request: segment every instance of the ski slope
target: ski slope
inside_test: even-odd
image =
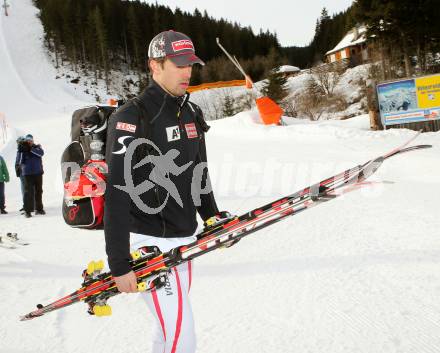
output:
[[[0,16],[0,49],[1,77],[0,96],[1,110],[9,119],[32,120],[35,115],[45,115],[55,112],[67,112],[76,106],[84,104],[84,100],[91,102],[91,98],[76,91],[73,85],[69,86],[55,78],[57,74],[55,69],[43,47],[44,30],[38,18],[38,9],[31,5],[31,0],[8,1],[10,16]]]
[[[198,352],[215,353],[225,352],[398,353],[440,353],[440,220],[438,206],[440,195],[440,133],[424,133],[414,144],[432,144],[434,148],[409,153],[387,160],[371,179],[375,184],[295,216],[250,236],[231,248],[210,253],[196,261],[191,294],[198,341]],[[72,230],[63,223],[60,207],[62,196],[59,162],[62,151],[68,140],[71,110],[88,102],[68,86],[54,79],[50,63],[43,49],[41,27],[35,19],[36,11],[29,0],[18,0],[12,3],[9,17],[0,16],[0,67],[7,69],[0,86],[0,111],[6,112],[9,124],[9,142],[0,148],[11,173],[11,182],[5,185],[8,215],[0,216],[0,232],[13,231],[32,244],[11,250],[0,248],[0,353],[150,352],[152,319],[139,294],[121,295],[112,299],[113,315],[107,318],[97,318],[87,315],[85,305],[79,304],[28,322],[17,321],[19,316],[32,310],[37,303],[45,304],[80,287],[82,270],[90,260],[105,258],[103,231]],[[212,123],[207,138],[211,175],[219,207],[239,214],[381,154],[409,139],[415,132],[407,130],[370,131],[367,115],[341,121],[310,122],[288,118],[289,126],[262,126],[255,112],[251,111]],[[47,215],[26,219],[17,212],[22,205],[19,183],[13,172],[16,135],[31,132],[45,150],[44,202]]]

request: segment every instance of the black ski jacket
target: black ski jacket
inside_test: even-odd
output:
[[[109,119],[106,146],[106,160],[109,167],[105,197],[104,227],[108,262],[113,275],[118,276],[128,273],[131,269],[129,265],[130,256],[129,247],[129,238],[130,232],[160,237],[184,237],[192,235],[197,228],[196,211],[204,221],[219,212],[212,192],[203,193],[209,183],[208,168],[201,168],[200,162],[207,162],[204,133],[209,129],[198,106],[188,101],[189,93],[182,97],[173,97],[153,81],[136,100],[137,104],[130,101],[118,109]],[[128,170],[124,171],[124,160],[131,154],[129,144],[139,138],[147,138],[155,144],[144,143],[135,149],[132,159],[125,166]],[[133,197],[124,187],[132,182],[135,187],[143,182],[142,190]],[[194,169],[203,171],[201,180],[195,176]],[[200,204],[193,196],[194,192],[200,195]],[[161,155],[159,164],[155,158]]]

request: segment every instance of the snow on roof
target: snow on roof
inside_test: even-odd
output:
[[[288,65],[283,65],[278,68],[277,73],[295,72],[299,72],[300,70],[299,68],[294,66]]]
[[[366,28],[363,24],[350,30],[345,36],[336,46],[336,47],[326,53],[326,55],[336,52],[348,47],[363,43],[366,41],[365,32],[366,34]]]

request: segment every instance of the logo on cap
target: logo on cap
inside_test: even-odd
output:
[[[178,40],[180,41],[175,41],[171,43],[174,51],[175,52],[183,50],[194,50],[194,47],[192,41],[188,40]]]
[[[149,48],[149,57],[152,58],[157,58],[164,57],[166,56],[165,43],[165,39],[164,35],[161,33],[155,37],[151,42]]]

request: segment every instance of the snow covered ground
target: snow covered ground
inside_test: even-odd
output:
[[[440,195],[440,133],[425,133],[416,140],[417,144],[434,144],[432,149],[413,152],[387,160],[371,179],[380,182],[372,187],[354,192],[258,232],[229,249],[211,253],[197,260],[191,295],[200,352],[304,352],[321,353],[363,352],[436,353],[440,351],[440,220],[438,206]],[[40,28],[29,0],[13,1],[10,18],[0,17],[0,65],[3,69],[0,87],[0,111],[4,111],[9,122],[8,143],[0,148],[12,175],[6,189],[8,215],[0,217],[0,232],[13,231],[32,244],[12,250],[0,248],[0,353],[150,352],[152,318],[137,294],[121,295],[111,300],[113,315],[107,319],[88,316],[85,305],[78,304],[29,322],[18,322],[18,316],[28,312],[38,303],[46,303],[77,288],[81,281],[81,272],[89,260],[105,258],[103,232],[71,229],[63,223],[60,207],[62,199],[59,160],[68,139],[71,110],[88,102],[50,74],[50,63],[42,50]],[[343,121],[308,122],[289,118],[289,125],[281,127],[256,124],[256,112],[250,111],[212,123],[207,138],[213,184],[221,208],[240,213],[381,154],[412,136],[415,132],[407,130],[370,131],[366,115]],[[44,201],[47,215],[25,219],[19,213],[21,198],[18,180],[13,174],[16,135],[31,132],[45,150]]]

